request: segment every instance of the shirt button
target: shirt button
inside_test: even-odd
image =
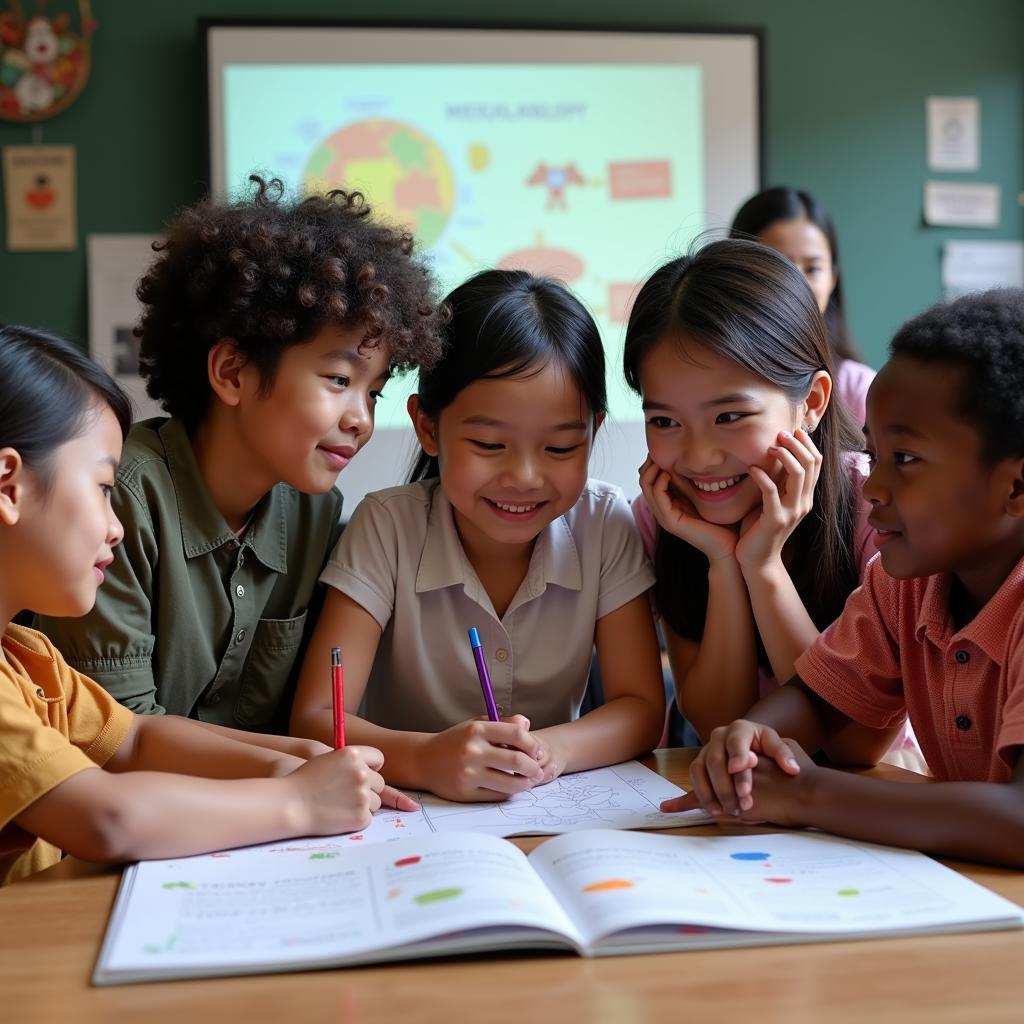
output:
[[[208,706],[212,706],[218,704],[221,698],[221,694],[218,692],[213,692],[206,697],[205,702]]]
[[[960,715],[955,719],[957,728],[963,731],[970,729],[972,722],[969,716],[965,715]]]
[[[966,650],[960,649],[955,652],[955,660],[961,664],[965,664],[971,659],[969,654]]]
[[[238,549],[238,544],[237,540],[229,540],[226,545],[229,551],[234,551]]]
[[[497,660],[503,663],[508,659],[509,655],[508,651],[503,648],[498,648],[495,653]]]
[[[245,587],[240,584],[236,586],[235,591],[236,595],[240,598],[244,597],[245,593]]]
[[[245,628],[239,630],[236,634],[235,639],[236,644],[241,644],[246,638],[247,634]]]
[[[503,716],[504,714],[505,709],[504,709],[503,705],[498,704],[496,707],[499,714],[499,716]]]

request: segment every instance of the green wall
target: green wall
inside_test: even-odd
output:
[[[493,4],[471,16],[464,2],[437,0],[428,8],[438,23],[463,20],[556,22],[570,25],[608,24],[757,27],[764,32],[766,182],[798,184],[818,194],[832,210],[840,232],[845,283],[853,328],[870,362],[880,364],[888,337],[900,322],[939,297],[939,246],[949,238],[1024,239],[1024,82],[1024,4],[1019,0],[766,0],[636,0],[625,6],[602,0]],[[13,254],[0,249],[0,321],[32,323],[84,341],[88,329],[84,237],[90,232],[150,232],[204,191],[200,69],[194,27],[199,16],[423,20],[427,7],[412,0],[381,0],[371,8],[322,0],[95,0],[94,71],[85,92],[72,108],[41,126],[42,141],[77,146],[80,249],[68,254]],[[922,185],[926,178],[924,100],[927,95],[979,95],[982,105],[982,157],[980,173],[933,177],[998,182],[1003,190],[1001,225],[992,231],[925,228],[921,222]],[[33,142],[32,128],[0,123],[0,145]]]

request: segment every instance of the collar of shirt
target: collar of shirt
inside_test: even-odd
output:
[[[174,486],[180,521],[183,547],[186,558],[195,558],[228,544],[243,544],[250,548],[262,564],[272,571],[283,573],[287,571],[287,523],[281,483],[277,485],[258,503],[242,540],[232,531],[214,504],[199,470],[189,438],[183,424],[172,416],[160,426],[158,431],[166,454],[168,469]]]
[[[441,487],[435,482],[428,517],[427,529],[415,585],[416,593],[422,593],[475,580],[475,576],[466,556],[457,533],[452,507]],[[582,572],[579,554],[570,528],[565,516],[561,516],[543,530],[535,542],[525,582],[531,597],[540,596],[549,584],[576,591],[582,590]]]
[[[1019,610],[1024,592],[1024,557],[1011,571],[998,590],[961,631],[953,633],[949,610],[949,602],[952,580],[951,574],[945,573],[929,577],[925,582],[916,628],[918,640],[925,636],[935,645],[945,647],[955,641],[970,642],[977,646],[995,663],[1003,665],[1006,659],[1006,648],[1010,625]]]

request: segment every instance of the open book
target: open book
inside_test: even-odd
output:
[[[563,949],[587,956],[1021,927],[1022,909],[921,854],[809,834],[694,837],[596,830],[564,834],[544,843],[527,856],[509,841],[478,833],[433,834],[343,851],[268,850],[243,857],[217,855],[140,863],[126,870],[94,976],[96,984],[332,967],[481,951]]]

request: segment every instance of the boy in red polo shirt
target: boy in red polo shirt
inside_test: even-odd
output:
[[[797,678],[753,707],[746,718],[715,730],[691,769],[693,793],[662,805],[665,811],[701,806],[712,813],[822,829],[860,839],[1024,868],[1024,760],[1017,757],[1024,740],[1024,290],[1008,289],[972,295],[930,309],[904,326],[891,343],[891,357],[869,390],[866,437],[873,470],[864,487],[880,552],[839,618],[796,663]],[[852,775],[817,766],[804,751],[822,750],[837,764],[876,764],[908,714],[937,785],[911,786]]]

